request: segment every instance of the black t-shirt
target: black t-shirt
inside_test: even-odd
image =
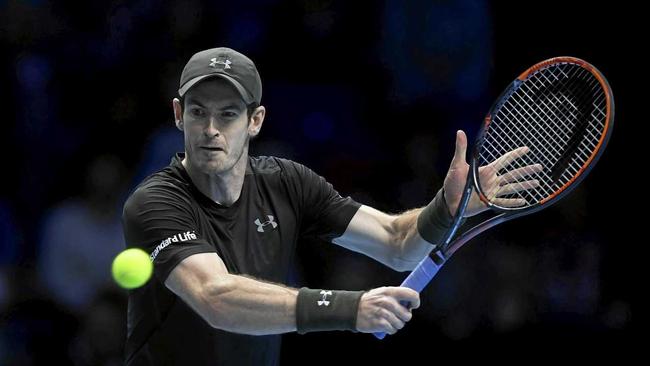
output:
[[[154,277],[145,286],[129,292],[126,353],[126,365],[276,365],[279,359],[280,335],[252,336],[232,333],[212,328],[180,298],[165,287],[164,282],[174,267],[184,259],[196,253],[217,252],[231,274],[244,274],[268,281],[286,284],[298,241],[308,236],[330,241],[343,233],[360,205],[350,198],[342,198],[326,180],[301,164],[275,157],[249,157],[240,199],[229,207],[219,205],[198,190],[181,164],[184,154],[176,154],[169,166],[145,179],[130,196],[124,206],[123,219],[126,243],[130,247],[140,247],[151,254],[154,265]]]

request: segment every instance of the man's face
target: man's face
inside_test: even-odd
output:
[[[200,82],[189,90],[185,95],[182,118],[186,156],[193,168],[207,174],[219,174],[230,170],[246,151],[249,139],[246,106],[236,89],[228,82],[219,78],[212,78]]]

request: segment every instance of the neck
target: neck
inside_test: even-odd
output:
[[[238,200],[241,194],[247,166],[248,162],[248,147],[245,148],[238,160],[232,168],[222,173],[208,174],[200,171],[193,167],[186,155],[182,162],[192,181],[199,191],[211,199],[215,202],[224,206],[230,206]]]

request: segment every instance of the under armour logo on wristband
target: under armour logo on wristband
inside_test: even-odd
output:
[[[318,306],[329,306],[330,302],[331,301],[326,300],[326,299],[328,295],[330,296],[332,295],[332,291],[329,291],[321,290],[320,293],[322,296],[322,300],[317,300]]]
[[[267,215],[267,216],[269,220],[262,223],[259,218],[254,221],[254,222],[257,226],[257,231],[260,232],[265,232],[264,229],[265,226],[271,225],[272,229],[276,228],[278,224],[274,221],[274,216],[270,215]]]

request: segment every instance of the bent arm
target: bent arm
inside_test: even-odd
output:
[[[433,245],[422,238],[417,229],[417,217],[423,209],[419,208],[410,210],[398,215],[390,215],[365,205],[356,212],[343,235],[334,239],[333,243],[366,255],[397,271],[412,271],[416,266],[434,247]]]
[[[295,312],[298,290],[237,275],[229,274],[221,258],[215,253],[202,253],[190,256],[177,265],[166,280],[165,285],[188,304],[209,323],[212,327],[232,332],[253,335],[264,335],[291,332],[296,330],[296,319]]]

